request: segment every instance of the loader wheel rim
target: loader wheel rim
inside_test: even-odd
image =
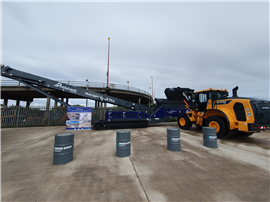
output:
[[[187,121],[183,118],[180,118],[179,122],[181,126],[185,126],[186,122]]]
[[[216,132],[217,134],[220,130],[220,127],[218,123],[216,121],[212,121],[209,123],[209,127],[210,127],[216,128]]]

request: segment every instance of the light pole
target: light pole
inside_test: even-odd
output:
[[[87,76],[86,80],[87,84],[86,85],[88,91],[88,89],[89,83],[88,78]],[[86,107],[88,107],[88,99],[86,99]]]
[[[129,89],[129,81],[127,81],[128,87],[128,91]]]
[[[152,98],[154,101],[153,90],[153,76],[151,76],[152,86]]]
[[[108,57],[107,70],[107,89],[109,86],[109,62],[110,48],[110,38],[108,38]]]

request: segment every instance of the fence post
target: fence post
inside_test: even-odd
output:
[[[16,127],[18,127],[19,120],[20,110],[20,105],[19,105],[17,110],[17,114]]]
[[[50,109],[49,107],[48,116],[48,126],[50,126]]]

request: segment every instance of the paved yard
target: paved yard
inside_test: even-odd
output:
[[[116,130],[100,131],[75,131],[74,160],[64,165],[53,165],[54,135],[65,132],[65,127],[48,127],[1,129],[1,193],[2,201],[126,201],[235,201],[263,201],[268,202],[270,198],[269,191],[269,163],[270,135],[269,131],[253,135],[249,137],[235,137],[224,140],[218,140],[218,148],[213,149],[203,146],[202,131],[194,127],[189,131],[181,131],[181,152],[174,152],[167,150],[167,128],[177,127],[177,123],[164,123],[159,125],[141,129],[131,129],[131,153],[130,157],[120,158],[116,156]]]

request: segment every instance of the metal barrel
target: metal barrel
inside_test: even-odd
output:
[[[167,149],[171,151],[181,151],[180,134],[180,129],[176,128],[167,128]]]
[[[63,133],[55,135],[54,151],[53,164],[56,165],[65,164],[73,160],[74,141],[74,133]]]
[[[217,139],[216,128],[210,127],[203,127],[202,131],[203,133],[203,145],[207,147],[214,148],[218,148],[217,143]]]
[[[119,130],[115,133],[117,134],[116,143],[116,156],[119,157],[126,157],[130,156],[130,131],[128,130]]]

